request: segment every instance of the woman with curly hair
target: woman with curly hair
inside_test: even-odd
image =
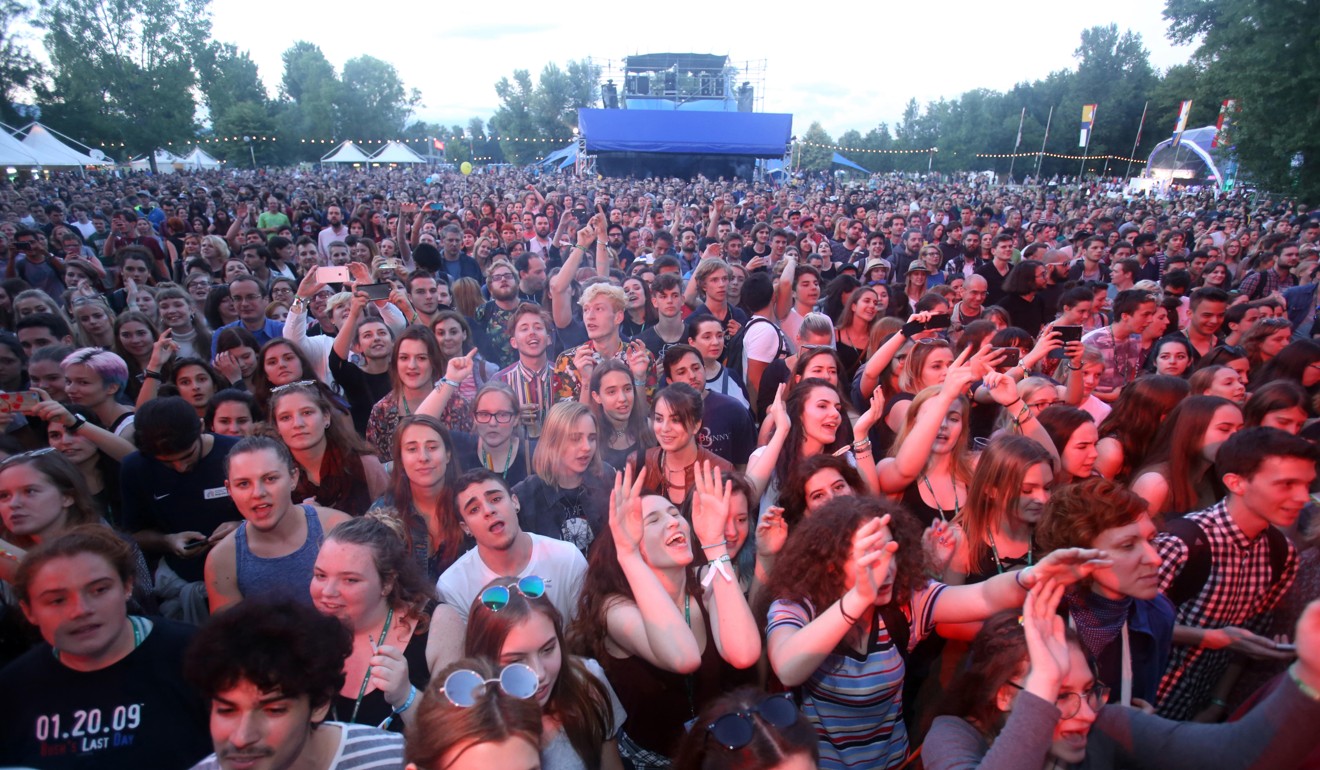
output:
[[[407,551],[397,522],[386,517],[362,516],[338,524],[329,532],[316,557],[310,589],[313,606],[323,614],[339,618],[353,633],[353,649],[344,666],[344,682],[331,704],[330,717],[335,721],[373,725],[387,725],[394,731],[403,731],[403,725],[417,717],[418,709],[410,707],[426,688],[430,678],[425,656],[430,610],[436,599],[433,584],[424,577]]]
[[[1005,574],[971,586],[946,586],[928,578],[920,524],[896,504],[872,498],[845,497],[835,499],[797,528],[780,554],[764,594],[771,602],[767,617],[767,647],[771,667],[784,686],[797,689],[799,703],[818,734],[822,768],[894,768],[906,761],[909,745],[902,714],[903,656],[935,629],[936,624],[980,621],[1000,610],[1020,606],[1029,588],[1043,581],[1076,582],[1106,564],[1098,551],[1075,549],[1055,552],[1021,573]]]

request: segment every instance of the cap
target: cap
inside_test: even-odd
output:
[[[933,271],[923,262],[919,260],[913,262],[907,269],[908,273],[919,271],[929,273]]]

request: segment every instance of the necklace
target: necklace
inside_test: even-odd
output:
[[[362,701],[365,695],[370,682],[372,666],[368,665],[358,694],[355,700],[351,717],[349,723],[356,723],[358,712]],[[383,629],[377,642],[376,647],[383,645],[391,625],[394,612],[393,608],[389,607]]]
[[[992,555],[996,568],[997,574],[1001,574],[1005,571],[1003,563],[999,554],[997,548],[993,535],[988,533],[987,536]],[[1032,566],[1034,559],[1033,550],[1034,532],[1033,536],[1029,537],[1028,548],[1025,556],[1027,568]]]
[[[939,501],[938,495],[936,494],[927,474],[923,473],[921,479],[925,485],[935,503],[935,507],[940,516],[941,520],[947,523],[950,519],[945,516],[945,511]],[[953,492],[954,505],[953,506],[953,518],[957,519],[959,512],[959,501],[956,481],[951,478],[951,485]]]

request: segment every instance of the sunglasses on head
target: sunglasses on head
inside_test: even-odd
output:
[[[272,396],[293,388],[315,388],[317,380],[301,380],[288,383],[272,388],[270,392]]]
[[[446,678],[442,689],[446,697],[453,705],[463,708],[469,708],[475,705],[478,698],[489,684],[498,683],[502,691],[509,696],[521,699],[531,698],[538,689],[538,679],[536,673],[528,666],[516,662],[504,667],[497,678],[487,680],[480,674],[469,669],[459,669],[450,673]]]
[[[731,751],[739,750],[750,743],[755,734],[754,717],[759,715],[762,721],[781,730],[792,726],[798,718],[798,710],[789,693],[781,693],[767,697],[750,709],[737,711],[719,717],[706,726],[708,733],[713,736],[718,743]]]
[[[480,596],[481,603],[492,611],[498,612],[507,606],[511,598],[510,588],[517,590],[524,598],[533,599],[545,596],[546,584],[543,578],[536,576],[527,576],[519,579],[513,586],[498,585],[490,586],[483,590]]]

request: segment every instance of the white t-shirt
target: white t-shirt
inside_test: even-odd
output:
[[[804,316],[799,313],[794,306],[780,323],[780,328],[787,339],[790,352],[794,353],[798,352],[796,342],[800,328],[804,320]]]
[[[770,363],[777,358],[779,350],[779,335],[773,320],[760,315],[755,315],[749,320],[747,331],[743,339],[744,352],[743,371],[747,370],[747,363],[752,360],[764,363]]]
[[[586,572],[587,562],[577,547],[571,543],[531,533],[524,533],[532,539],[532,554],[526,567],[517,577],[538,576],[545,580],[547,596],[559,611],[566,626],[575,616],[578,598]],[[466,623],[470,606],[485,586],[501,575],[489,569],[479,555],[479,548],[474,548],[463,555],[441,575],[437,583],[437,591],[441,600],[455,609]]]

